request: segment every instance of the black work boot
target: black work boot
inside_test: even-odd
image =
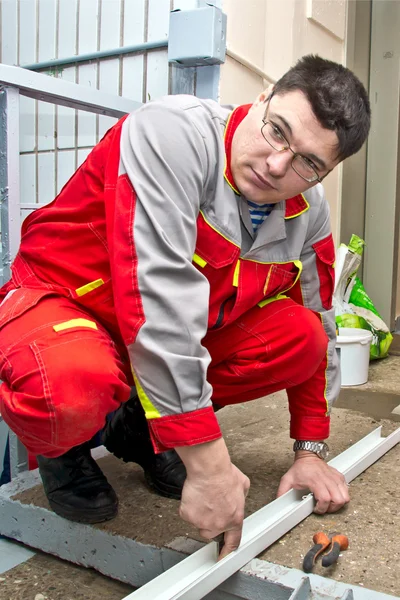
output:
[[[120,406],[107,423],[103,432],[103,444],[109,451],[126,462],[133,462],[139,464],[144,470],[146,482],[158,494],[169,498],[180,499],[186,475],[186,468],[174,449],[159,454],[155,454],[150,437],[147,421],[143,409],[137,396],[134,396]]]
[[[66,453],[56,458],[48,458],[41,456],[36,456],[45,492],[52,510],[57,514],[69,520],[88,524],[101,522],[111,519],[116,516],[118,508],[118,499],[114,491],[94,459],[91,457],[89,442],[74,447]]]

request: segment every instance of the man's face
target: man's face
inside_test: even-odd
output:
[[[293,154],[290,150],[279,152],[271,147],[261,133],[265,112],[268,105],[268,111],[265,119],[281,132],[294,152],[302,155],[315,169],[321,179],[338,164],[337,154],[338,140],[336,133],[322,127],[315,117],[310,104],[302,92],[298,91],[289,92],[283,95],[273,95],[269,103],[265,101],[270,90],[265,90],[252,106],[248,114],[239,125],[233,136],[231,159],[231,169],[234,180],[239,190],[247,199],[257,203],[275,203],[294,196],[316,185],[317,181],[310,183],[301,178],[291,166]]]

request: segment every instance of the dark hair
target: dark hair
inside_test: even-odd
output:
[[[368,95],[363,85],[353,72],[342,65],[315,55],[308,55],[303,57],[284,75],[277,82],[274,86],[273,95],[283,95],[288,92],[299,90],[304,93],[311,105],[315,116],[323,127],[335,131],[338,137],[338,159],[343,160],[358,151],[365,141],[369,133],[371,113]]]

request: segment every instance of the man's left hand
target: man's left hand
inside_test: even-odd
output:
[[[294,464],[281,479],[277,494],[277,498],[293,488],[298,490],[307,489],[313,493],[316,501],[314,512],[320,514],[336,512],[350,501],[348,486],[343,475],[333,467],[331,467],[313,453],[306,451],[300,451],[296,454]]]

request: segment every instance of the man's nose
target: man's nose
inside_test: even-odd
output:
[[[292,158],[292,154],[289,150],[280,152],[276,151],[272,152],[267,159],[268,170],[272,177],[279,178],[283,177],[286,173],[291,164]]]

